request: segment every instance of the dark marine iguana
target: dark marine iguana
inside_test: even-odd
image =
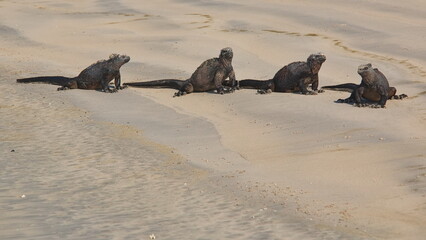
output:
[[[22,83],[29,83],[36,82],[47,83],[62,86],[57,89],[59,90],[76,89],[84,89],[95,90],[93,89],[101,90],[105,92],[115,92],[120,89],[123,89],[121,82],[120,67],[126,63],[130,61],[130,57],[125,55],[111,54],[108,60],[101,60],[91,65],[82,71],[77,77],[71,78],[60,76],[49,76],[37,77],[29,78],[17,79],[17,82]],[[115,87],[112,91],[109,87],[109,84],[114,78]]]
[[[134,87],[151,88],[172,88],[178,90],[173,96],[180,96],[194,92],[203,92],[215,90],[220,94],[232,92],[237,88],[237,82],[235,78],[235,75],[232,64],[233,52],[230,47],[222,49],[218,58],[209,59],[203,62],[187,80],[167,79],[158,80],[143,82],[137,82],[123,83],[126,85]],[[229,77],[229,81],[225,80]]]
[[[247,79],[239,81],[239,88],[253,88],[258,89],[258,92],[263,94],[273,92],[300,92],[303,94],[309,94],[314,95],[318,93],[318,88],[319,82],[318,73],[322,65],[326,60],[326,55],[319,53],[315,54],[311,54],[308,58],[306,62],[302,62],[302,61],[290,63],[279,70],[271,80],[257,80]],[[312,84],[312,91],[308,91],[307,87]]]
[[[407,97],[407,94],[396,95],[396,88],[390,87],[387,79],[382,72],[380,72],[377,68],[373,68],[369,62],[368,64],[359,65],[357,73],[362,77],[361,83],[359,85],[352,83],[348,83],[337,85],[329,86],[325,86],[321,89],[327,89],[339,91],[346,91],[351,92],[350,98],[344,99],[340,99],[336,102],[343,103],[355,103],[355,106],[362,107],[373,107],[377,108],[379,107],[384,108],[387,100],[390,99],[402,99]],[[362,98],[363,98],[369,101],[375,102],[375,104],[370,104],[362,102]]]

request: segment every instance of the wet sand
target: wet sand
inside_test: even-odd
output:
[[[425,235],[426,188],[426,110],[425,105],[426,71],[423,67],[426,61],[424,5],[420,0],[403,3],[384,1],[328,1],[320,3],[313,1],[253,1],[235,2],[159,1],[140,4],[137,0],[116,1],[46,1],[41,3],[0,1],[1,21],[1,123],[2,179],[0,187],[0,205],[3,213],[0,219],[0,235],[8,239],[148,239],[151,233],[159,239],[420,239]],[[347,97],[349,93],[328,91],[316,96],[276,93],[258,96],[254,90],[240,90],[232,94],[196,93],[173,99],[173,89],[127,89],[115,94],[78,90],[56,92],[56,86],[37,84],[22,85],[15,83],[15,78],[48,75],[74,76],[96,60],[107,58],[113,52],[131,55],[132,60],[121,68],[123,82],[168,78],[187,79],[203,60],[217,56],[221,48],[230,46],[234,51],[233,65],[238,79],[250,78],[269,79],[284,65],[294,61],[304,61],[311,53],[322,52],[328,57],[320,72],[320,86],[360,80],[355,68],[360,64],[370,62],[387,76],[391,85],[411,97],[402,101],[388,101],[386,109],[355,108],[349,105],[333,103],[336,99]]]

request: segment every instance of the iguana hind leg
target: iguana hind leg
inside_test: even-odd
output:
[[[76,80],[71,80],[73,81],[70,81],[63,86],[60,87],[56,90],[60,91],[62,90],[77,89],[78,87],[78,85]]]
[[[179,91],[175,93],[173,97],[177,97],[185,95],[193,92],[194,90],[193,85],[190,83],[186,83]]]

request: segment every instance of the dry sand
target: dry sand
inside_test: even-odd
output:
[[[136,0],[106,1],[0,1],[1,36],[0,165],[0,233],[1,239],[148,239],[151,233],[160,239],[423,239],[426,234],[426,68],[426,18],[426,4],[421,0],[398,1],[278,1],[159,1],[141,2]],[[221,48],[230,46],[234,51],[234,67],[238,79],[248,78],[269,79],[285,64],[306,59],[310,53],[323,52],[328,57],[320,73],[320,86],[360,80],[355,70],[359,64],[370,62],[384,72],[392,86],[411,97],[403,101],[389,100],[386,109],[355,108],[345,104],[334,104],[335,99],[347,97],[348,93],[328,91],[316,96],[277,93],[258,95],[252,90],[242,90],[223,96],[212,93],[197,93],[173,99],[174,89],[127,89],[116,94],[77,90],[57,92],[55,86],[38,84],[22,85],[15,83],[15,78],[48,75],[74,76],[94,61],[107,58],[110,53],[126,53],[133,59],[121,69],[123,82],[168,78],[186,79],[202,61],[218,55]]]

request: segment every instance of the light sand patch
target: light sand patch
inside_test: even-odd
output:
[[[124,0],[120,1],[46,1],[37,3],[1,1],[2,65],[10,74],[1,80],[8,95],[0,105],[0,110],[7,113],[9,127],[17,117],[19,129],[3,128],[2,140],[8,145],[1,150],[9,157],[13,149],[19,158],[7,162],[7,178],[11,184],[2,187],[7,210],[15,210],[2,223],[8,230],[17,225],[24,227],[6,232],[10,238],[50,237],[56,231],[75,238],[100,237],[133,238],[155,234],[158,239],[194,238],[277,239],[340,239],[342,231],[347,239],[418,239],[424,235],[426,122],[424,66],[426,49],[423,45],[424,2],[413,0],[402,3],[394,1],[357,2],[327,1],[265,1],[208,2],[166,0],[146,2]],[[219,96],[213,93],[200,93],[172,99],[175,90],[125,90],[113,95],[83,91],[55,92],[56,87],[47,85],[15,85],[14,78],[45,75],[73,76],[92,63],[115,53],[129,54],[133,60],[122,68],[122,81],[127,82],[166,78],[187,79],[202,61],[218,56],[220,49],[229,46],[234,49],[234,67],[238,79],[249,78],[269,79],[283,66],[294,61],[303,61],[313,52],[323,52],[328,57],[320,73],[320,86],[360,80],[355,67],[370,61],[387,76],[392,86],[412,97],[403,101],[388,101],[386,109],[361,109],[333,102],[339,98],[346,98],[348,93],[328,92],[315,96],[284,94],[257,95],[251,90],[242,90],[230,95]],[[167,149],[180,156],[176,159],[159,161],[150,155]],[[165,147],[145,150],[146,142],[135,140],[140,134]],[[204,169],[179,173],[188,162]],[[65,99],[63,112],[57,103],[49,104],[50,99]],[[85,115],[67,102],[68,100],[91,114]],[[92,122],[92,117],[107,123],[100,126]],[[66,144],[61,148],[54,148],[57,139]],[[177,170],[176,178],[166,178]],[[140,154],[146,154],[146,160],[140,161]],[[83,151],[64,151],[64,149],[83,149]],[[22,194],[28,202],[20,204]],[[40,161],[37,166],[28,156]],[[31,189],[38,193],[36,198],[32,197]],[[42,211],[33,213],[34,205]],[[51,118],[53,125],[45,125]],[[159,191],[166,197],[158,198]],[[31,102],[31,97],[40,101]]]

